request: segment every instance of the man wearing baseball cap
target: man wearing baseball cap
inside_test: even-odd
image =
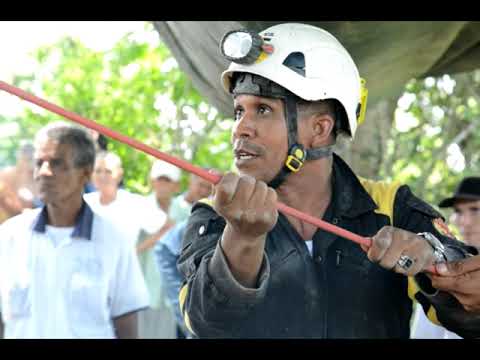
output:
[[[157,159],[152,166],[150,174],[150,179],[158,205],[168,214],[169,207],[174,194],[180,191],[180,184],[181,174],[180,169],[171,164]]]
[[[153,192],[145,198],[145,206],[142,212],[143,220],[143,230],[140,235],[137,244],[137,251],[141,266],[151,298],[151,309],[143,312],[139,319],[139,338],[175,338],[175,320],[172,310],[165,305],[164,299],[165,295],[162,291],[162,278],[155,262],[153,247],[158,240],[173,226],[173,222],[168,219],[168,212],[174,195],[179,192],[181,172],[178,168],[164,161],[156,160],[152,165],[150,173],[150,179]]]

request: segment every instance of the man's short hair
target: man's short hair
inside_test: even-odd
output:
[[[329,99],[314,101],[306,101],[300,98],[297,104],[297,110],[300,117],[316,113],[324,114],[328,114],[333,118],[334,122],[334,127],[332,133],[333,138],[336,139],[338,135],[343,134],[348,134],[348,121],[346,113],[343,107],[339,101],[335,99]]]
[[[62,121],[58,121],[47,125],[39,130],[35,137],[35,146],[40,141],[46,138],[57,142],[60,144],[68,144],[72,146],[73,152],[74,167],[93,167],[95,160],[95,146],[92,137],[82,128]]]

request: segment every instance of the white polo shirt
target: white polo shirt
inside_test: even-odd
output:
[[[155,193],[152,193],[143,197],[143,208],[142,217],[141,228],[147,232],[147,233],[152,234],[156,232],[164,225],[167,220],[167,215],[159,205]]]
[[[84,199],[94,212],[100,215],[111,219],[113,223],[122,228],[122,231],[127,239],[129,240],[132,247],[136,246],[139,234],[147,217],[144,197],[140,195],[132,193],[123,189],[118,189],[115,200],[107,205],[100,204],[100,194],[98,191],[84,194]],[[158,228],[162,226],[166,219],[160,219],[156,219]]]
[[[463,338],[454,333],[441,326],[439,326],[433,323],[428,319],[420,305],[417,303],[414,309],[414,314],[410,338],[415,339],[461,339]]]
[[[113,318],[146,308],[149,304],[149,297],[134,250],[122,233],[108,220],[95,214],[85,202],[73,228],[57,228],[46,225],[46,208],[29,211],[8,220],[0,226],[0,290],[2,317],[5,327],[5,338],[114,338]]]

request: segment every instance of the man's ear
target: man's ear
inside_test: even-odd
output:
[[[312,132],[312,141],[311,146],[315,148],[323,146],[330,144],[333,133],[334,127],[334,119],[328,114],[316,114],[312,116],[311,122]]]

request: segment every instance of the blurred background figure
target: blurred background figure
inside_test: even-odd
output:
[[[124,171],[122,166],[122,162],[119,156],[112,152],[101,151],[97,154],[93,172],[91,179],[96,191],[84,194],[84,198],[94,211],[100,214],[111,218],[118,226],[123,228],[131,242],[132,248],[136,243],[140,229],[142,216],[134,209],[141,209],[142,197],[119,187],[123,177]]]
[[[149,298],[134,248],[130,244],[125,231],[112,221],[92,210],[83,198],[85,183],[90,179],[95,163],[95,147],[91,138],[84,130],[64,122],[55,122],[43,127],[36,135],[34,157],[34,182],[36,191],[44,206],[21,214],[10,219],[0,226],[0,293],[2,308],[0,319],[5,325],[5,337],[10,338],[136,338],[138,326],[137,313],[149,306]]]
[[[150,173],[150,179],[153,191],[150,195],[150,200],[155,206],[161,208],[166,214],[169,211],[174,195],[180,191],[181,172],[179,168],[169,163],[157,159],[153,164]]]
[[[33,145],[29,142],[21,144],[16,154],[16,165],[4,168],[0,172],[0,223],[11,217],[20,213],[26,208],[31,208],[35,207],[37,202],[34,194],[33,175],[33,156],[34,150]]]
[[[451,223],[458,229],[461,236],[460,240],[462,240],[469,245],[480,248],[480,177],[468,177],[463,179],[457,187],[453,196],[442,200],[438,206],[441,208],[453,208],[453,213],[450,218]],[[425,317],[424,312],[417,308],[413,322],[412,338],[449,339],[459,339],[459,336],[443,328],[432,323]]]
[[[165,295],[165,299],[172,310],[174,314],[176,323],[176,338],[187,338],[192,336],[185,325],[179,306],[179,292],[183,283],[183,277],[177,268],[176,264],[181,251],[181,245],[187,221],[185,220],[173,226],[155,245],[155,256],[158,268],[162,277],[163,292]]]
[[[183,278],[176,266],[181,250],[182,241],[188,217],[193,206],[196,202],[207,197],[211,194],[212,186],[209,182],[191,173],[189,180],[188,188],[186,192],[175,197],[170,208],[169,214],[169,218],[176,222],[174,227],[167,232],[157,243],[155,247],[155,254],[158,268],[162,276],[165,296],[168,303],[174,311],[177,324],[177,338],[186,338],[191,336],[186,327],[179,308],[179,292],[183,282]]]
[[[453,208],[453,213],[450,219],[453,224],[457,227],[464,242],[472,246],[480,248],[480,177],[467,177],[461,181],[452,197],[443,200],[439,205],[439,207],[446,208]]]
[[[156,160],[152,165],[150,173],[150,180],[152,192],[144,198],[144,204],[142,214],[142,228],[137,243],[137,252],[140,262],[151,297],[151,309],[146,311],[140,318],[140,337],[147,338],[176,338],[175,316],[167,301],[163,290],[163,286],[166,281],[161,275],[155,261],[154,254],[154,246],[161,237],[173,226],[174,222],[167,217],[174,196],[180,189],[181,172],[177,167],[161,160]]]
[[[94,130],[90,129],[86,129],[86,130],[91,136],[94,141],[96,152],[97,154],[104,151],[107,151],[108,139],[102,134]],[[84,192],[88,193],[96,191],[94,184],[90,181],[85,185]],[[120,187],[122,187],[122,182],[120,182]]]
[[[200,199],[208,197],[211,191],[212,185],[207,181],[201,178],[194,174],[190,174],[189,182],[188,186],[187,191],[177,196],[173,199],[168,213],[170,219],[177,223],[187,219],[190,214],[191,209],[194,203]]]
[[[174,222],[168,218],[169,209],[173,198],[180,189],[181,172],[177,167],[161,160],[156,160],[153,164],[150,173],[150,180],[152,192],[144,198],[145,206],[144,217],[143,221],[145,234],[139,240],[137,246],[137,252],[142,253],[149,249],[152,249],[156,242],[173,226]]]
[[[112,152],[101,151],[97,156],[92,177],[92,183],[97,190],[84,195],[85,200],[92,208],[96,212],[111,219],[114,224],[125,234],[132,248],[136,248],[139,242],[142,243],[149,231],[156,231],[164,225],[167,217],[164,211],[159,211],[147,205],[145,197],[128,191],[120,187],[124,176],[124,171],[120,157]],[[174,334],[170,329],[173,325],[165,326],[164,322],[172,324],[172,316],[166,304],[162,303],[161,284],[161,279],[152,254],[148,247],[143,247],[141,251],[136,251],[144,279],[147,286],[150,298],[150,308],[139,313],[138,322],[138,332],[139,338],[173,338]]]

